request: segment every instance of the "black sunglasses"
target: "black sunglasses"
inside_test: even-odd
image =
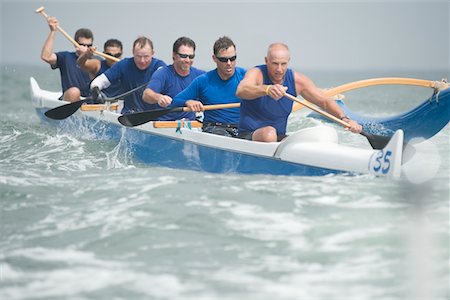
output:
[[[235,56],[229,57],[220,57],[216,56],[216,57],[219,61],[224,63],[228,62],[228,60],[231,62],[235,61],[237,57],[236,54]]]
[[[181,58],[185,59],[189,57],[189,59],[193,59],[195,58],[195,54],[190,55],[188,54],[177,53],[177,55]]]
[[[106,52],[104,54],[115,57],[116,58],[121,58],[119,57],[123,54],[121,52],[114,54]]]
[[[91,47],[93,44],[89,44],[79,43],[77,43],[81,46]]]

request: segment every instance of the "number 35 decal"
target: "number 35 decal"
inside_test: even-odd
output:
[[[384,150],[380,150],[372,155],[369,166],[369,171],[376,173],[386,174],[390,171],[391,163],[390,158],[393,152],[389,150],[385,151]]]

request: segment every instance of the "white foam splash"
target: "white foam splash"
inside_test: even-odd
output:
[[[414,153],[412,154],[412,158],[402,165],[402,175],[410,182],[414,184],[419,184],[424,183],[431,180],[436,177],[437,174],[441,165],[441,158],[439,154],[437,146],[431,141],[420,138],[421,139],[413,139],[409,142],[412,146]]]

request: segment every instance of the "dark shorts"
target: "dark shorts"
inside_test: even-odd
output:
[[[237,137],[238,133],[238,128],[236,124],[215,123],[209,122],[207,123],[203,123],[202,130],[204,132],[231,137]]]
[[[253,132],[247,131],[239,131],[238,135],[237,137],[241,139],[249,140],[253,140],[252,139]]]
[[[252,138],[253,132],[247,131],[240,131],[237,137],[243,139],[248,140],[252,140]],[[285,134],[281,134],[277,136],[277,141],[279,142],[288,136]]]

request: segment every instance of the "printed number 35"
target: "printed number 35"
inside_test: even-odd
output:
[[[377,173],[381,171],[382,174],[387,174],[389,171],[391,163],[390,160],[390,156],[392,155],[392,151],[387,150],[389,151],[384,152],[383,150],[379,151],[374,161],[374,163],[373,168],[372,166],[373,171]]]

